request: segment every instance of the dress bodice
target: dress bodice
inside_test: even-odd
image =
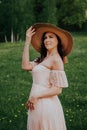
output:
[[[55,87],[68,87],[68,84],[65,72],[61,70],[51,70],[44,66],[40,64],[39,64],[35,66],[32,71],[33,82],[30,97],[32,95],[36,95],[34,94],[39,93],[44,90],[48,91],[48,89],[51,89],[49,88],[54,86]]]
[[[46,87],[49,83],[50,71],[50,69],[49,69],[44,66],[40,64],[38,65],[36,65],[33,69],[32,71],[33,81],[34,84],[40,84],[45,86],[46,84]]]
[[[61,87],[68,87],[68,83],[67,78],[65,72],[66,71],[60,70],[51,70],[44,66],[45,65],[38,64],[40,65],[36,65],[33,69],[32,72],[33,80],[33,84],[43,85],[43,86],[47,87],[51,87],[49,86],[50,84],[50,83],[54,85],[52,86]]]

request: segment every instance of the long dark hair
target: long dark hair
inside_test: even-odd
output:
[[[40,57],[36,59],[36,62],[40,63],[41,62],[42,62],[44,58],[45,58],[47,54],[47,50],[44,44],[44,40],[45,34],[48,32],[45,32],[42,37],[41,50],[40,54],[42,55]],[[54,33],[56,36],[58,41],[57,50],[62,60],[63,60],[63,56],[62,45],[60,37]]]

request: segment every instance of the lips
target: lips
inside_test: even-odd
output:
[[[51,44],[47,44],[44,46],[48,46],[46,47],[51,46]]]
[[[51,42],[46,42],[45,45],[51,45]]]

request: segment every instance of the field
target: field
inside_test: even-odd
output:
[[[31,74],[27,71],[23,71],[21,68],[21,60],[24,44],[25,43],[16,42],[18,43],[1,43],[0,46],[0,130],[26,130],[27,118],[27,110],[25,106],[25,104],[28,98],[29,94],[31,88],[32,80]],[[62,93],[59,97],[61,101],[63,108],[65,116],[67,128],[67,130],[87,130],[87,80],[87,37],[85,34],[81,33],[73,33],[74,42],[74,46],[72,52],[68,57],[69,64],[65,64],[65,69],[69,83],[69,87],[67,89],[63,89]],[[39,54],[35,52],[31,45],[30,49],[31,59],[32,61],[36,56],[37,58]]]

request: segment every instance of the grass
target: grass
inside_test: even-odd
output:
[[[27,110],[25,106],[25,104],[28,98],[32,83],[32,81],[31,74],[27,71],[23,71],[21,68],[21,60],[24,44],[25,43],[21,43],[17,42],[19,43],[4,43],[0,44],[0,130],[26,130],[27,124]],[[74,33],[73,32],[74,41],[74,45],[72,53],[68,56],[69,63],[65,65],[65,69],[68,79],[69,83],[69,87],[67,89],[63,89],[62,93],[59,97],[61,101],[63,108],[65,116],[67,128],[67,130],[86,130],[87,126],[87,79],[87,74],[86,70],[87,70],[86,66],[87,60],[86,54],[87,50],[87,36],[82,34]],[[35,52],[31,45],[30,52],[31,56],[31,60],[32,60],[39,55]]]

